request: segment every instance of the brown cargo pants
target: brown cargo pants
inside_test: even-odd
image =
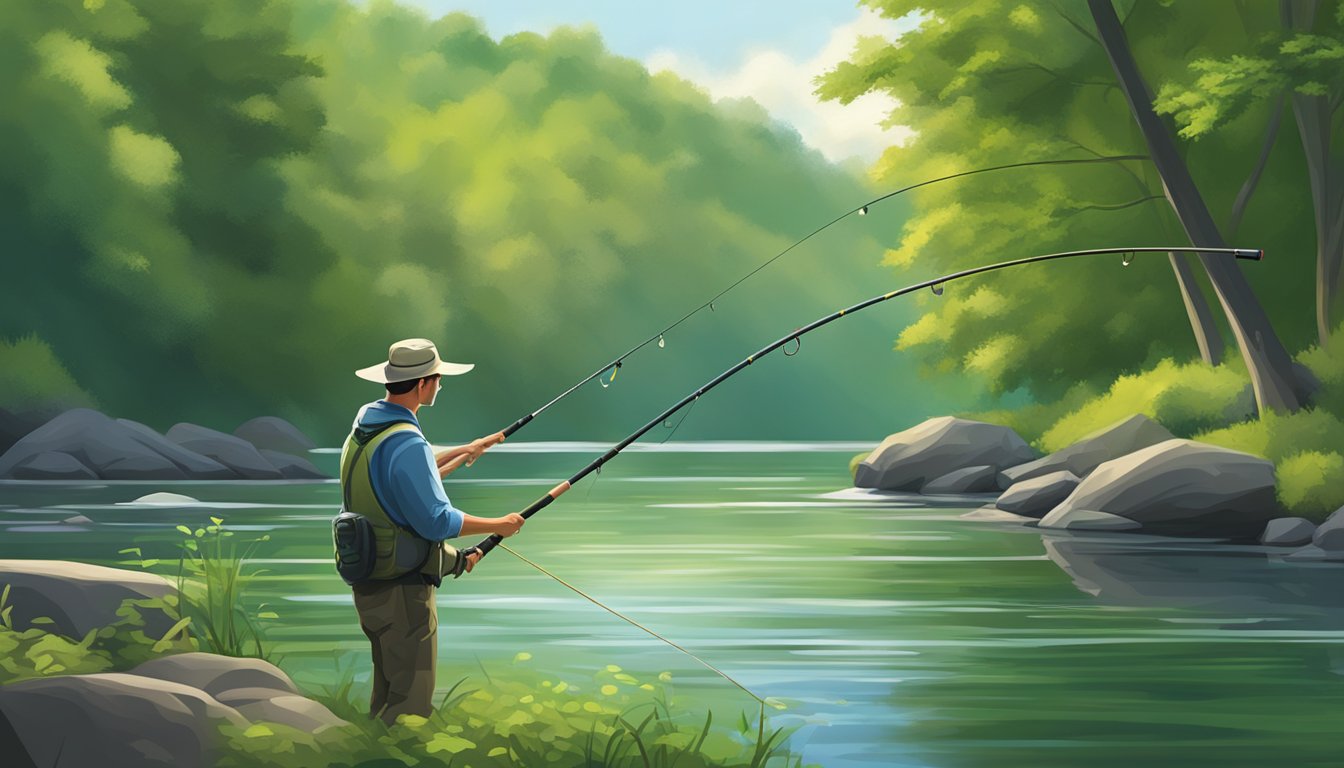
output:
[[[416,573],[410,577],[392,581],[370,582],[353,585],[354,600],[362,629],[371,642],[373,669],[369,718],[379,717],[390,726],[400,714],[412,714],[427,717],[432,713],[432,696],[435,688],[437,648],[436,638],[438,625],[434,587],[424,583]]]

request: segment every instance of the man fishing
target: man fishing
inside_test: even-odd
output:
[[[467,374],[475,365],[442,361],[434,344],[426,339],[407,339],[391,345],[387,361],[355,371],[360,378],[385,385],[386,397],[360,408],[342,451],[340,479],[345,505],[341,518],[357,521],[367,545],[362,571],[352,578],[341,572],[351,582],[361,627],[371,642],[373,667],[370,715],[392,725],[400,714],[430,715],[435,684],[437,619],[435,592],[443,577],[471,571],[481,555],[474,547],[460,552],[445,544],[446,539],[475,534],[514,535],[525,521],[518,513],[496,518],[474,517],[451,506],[440,479],[463,463],[470,464],[505,437],[501,432],[434,454],[415,417],[420,406],[433,406],[444,376]],[[338,569],[351,549],[336,526]]]

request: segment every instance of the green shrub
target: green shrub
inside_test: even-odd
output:
[[[1052,403],[1033,403],[1014,408],[1008,408],[984,412],[963,414],[962,418],[996,424],[1012,428],[1020,437],[1041,451],[1041,438],[1049,428],[1066,415],[1098,396],[1098,392],[1087,383],[1079,383],[1070,388],[1062,398]]]
[[[1344,456],[1331,452],[1306,451],[1289,457],[1278,464],[1276,472],[1279,499],[1292,514],[1320,522],[1337,509],[1344,505]]]
[[[1344,324],[1340,324],[1333,332],[1331,345],[1324,350],[1318,346],[1311,347],[1296,356],[1297,361],[1307,366],[1321,382],[1321,389],[1315,394],[1313,399],[1316,406],[1329,411],[1344,418]]]
[[[1329,412],[1319,409],[1305,409],[1289,415],[1267,413],[1259,420],[1247,422],[1197,435],[1197,440],[1267,458],[1275,464],[1279,501],[1294,515],[1317,518],[1344,505],[1344,470],[1337,463],[1344,454],[1344,422]]]
[[[1103,429],[1136,413],[1142,413],[1164,425],[1175,435],[1187,437],[1197,432],[1220,426],[1252,414],[1254,404],[1246,394],[1247,376],[1238,362],[1211,367],[1199,362],[1179,365],[1165,358],[1152,370],[1118,378],[1105,394],[1091,400],[1054,423],[1042,436],[1038,447],[1047,452],[1057,451],[1096,431]]]
[[[95,406],[95,400],[77,384],[69,372],[59,361],[49,345],[33,334],[12,342],[0,338],[0,407],[23,412],[38,410]]]
[[[1344,454],[1344,422],[1329,412],[1319,409],[1304,409],[1293,414],[1281,415],[1270,412],[1258,420],[1244,422],[1196,435],[1194,439],[1267,458],[1277,464],[1291,456],[1306,451],[1331,452]]]

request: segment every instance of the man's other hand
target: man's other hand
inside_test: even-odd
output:
[[[516,534],[524,524],[525,520],[519,513],[512,513],[495,519],[495,533],[506,538]]]

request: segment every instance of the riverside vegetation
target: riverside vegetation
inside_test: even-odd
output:
[[[430,763],[460,766],[496,764],[676,767],[680,768],[802,766],[785,745],[793,729],[771,728],[762,711],[754,718],[744,711],[732,719],[703,714],[675,695],[670,672],[638,677],[616,665],[605,666],[586,679],[544,679],[528,670],[529,653],[519,652],[509,670],[482,671],[483,680],[464,678],[443,693],[430,717],[404,716],[393,727],[367,718],[367,694],[355,683],[353,666],[341,667],[332,683],[305,692],[351,725],[311,734],[283,724],[258,722],[245,729],[225,724],[220,729],[228,744],[218,766],[389,766]],[[74,640],[35,626],[18,632],[11,623],[10,589],[0,592],[0,685],[38,677],[122,671],[161,655],[193,651],[276,660],[283,667],[284,648],[266,641],[264,623],[280,616],[246,600],[245,585],[261,571],[248,568],[249,556],[270,538],[264,535],[240,545],[220,517],[201,527],[177,526],[183,537],[175,575],[179,593],[156,600],[124,600],[115,623]],[[161,610],[178,621],[160,637],[145,634],[145,610]],[[121,564],[156,572],[174,564],[156,559],[129,559]],[[139,549],[129,548],[121,552],[139,558]]]

